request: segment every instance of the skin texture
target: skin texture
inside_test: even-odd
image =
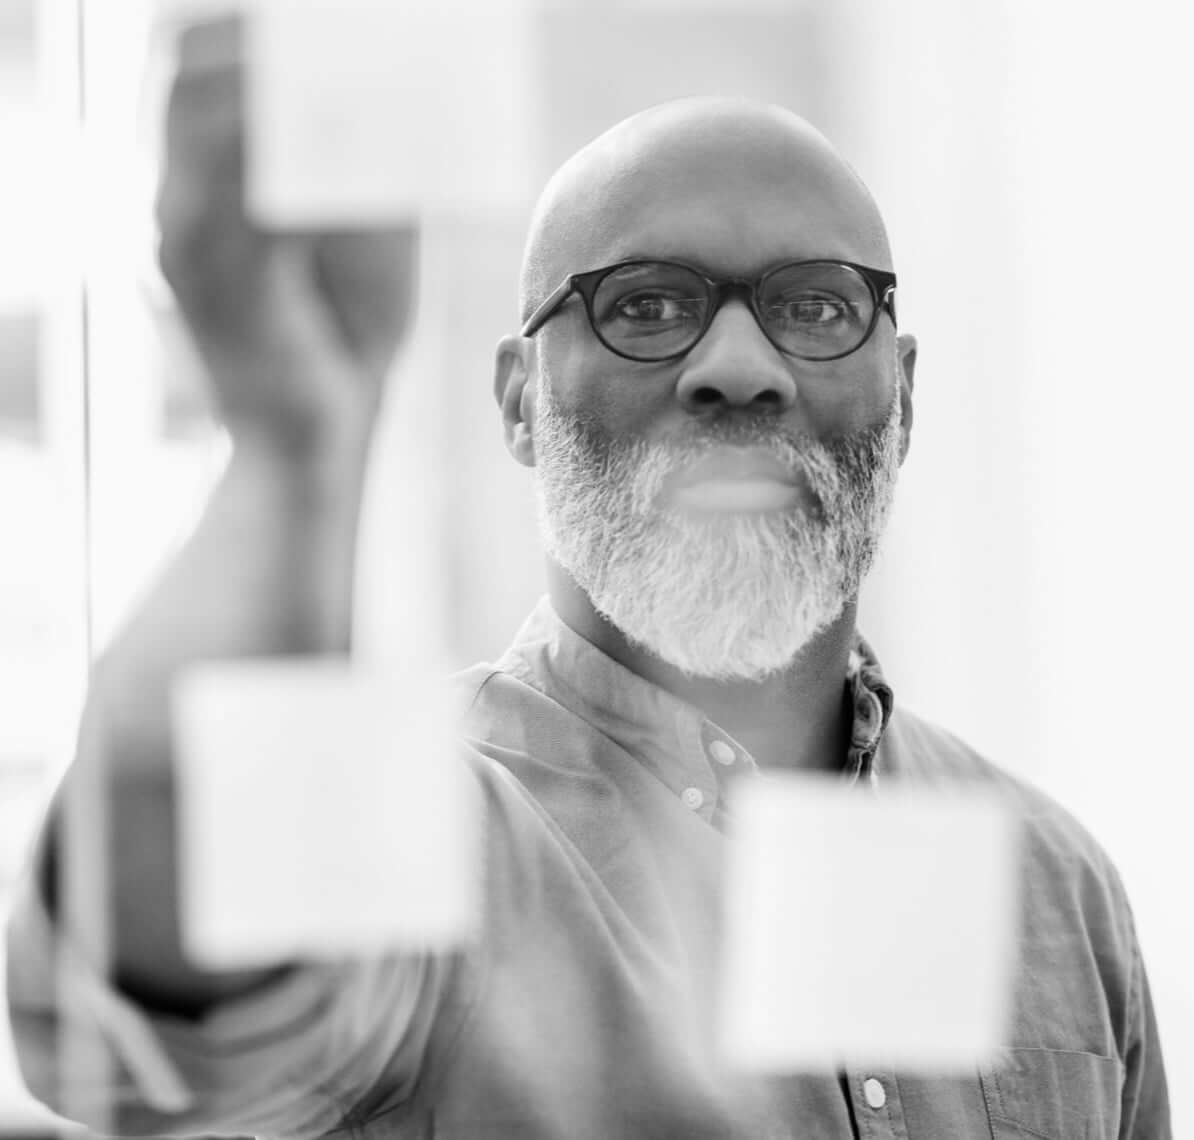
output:
[[[781,261],[828,256],[891,270],[890,251],[881,218],[864,185],[821,135],[791,112],[751,102],[701,98],[663,104],[616,126],[572,159],[548,185],[535,214],[524,260],[521,305],[524,317],[566,275],[638,256],[678,259],[713,273],[750,277]],[[696,420],[764,416],[825,442],[882,423],[898,388],[901,416],[901,461],[908,449],[916,344],[884,318],[863,348],[835,362],[806,362],[783,355],[766,340],[745,303],[729,301],[697,347],[680,361],[650,364],[626,361],[605,350],[592,334],[579,299],[574,297],[535,337],[506,336],[496,350],[495,388],[510,452],[519,463],[534,467],[536,410],[540,389],[548,384],[562,409],[595,422],[612,435],[667,440]],[[783,671],[758,682],[718,682],[688,677],[628,639],[596,611],[589,598],[559,565],[550,564],[549,587],[556,609],[570,626],[627,667],[698,706],[746,746],[763,766],[831,768],[844,756],[849,724],[842,685],[856,617],[855,601]]]

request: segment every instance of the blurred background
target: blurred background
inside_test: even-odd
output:
[[[1187,268],[1194,260],[1194,171],[1187,119],[1194,97],[1181,7],[1152,0],[1134,4],[845,0],[606,0],[602,3],[505,3],[519,31],[519,87],[504,102],[515,110],[530,185],[617,118],[674,95],[713,91],[767,97],[805,114],[838,144],[873,190],[888,219],[900,281],[900,327],[920,337],[915,431],[884,556],[866,589],[862,620],[901,702],[966,738],[996,762],[1046,788],[1085,823],[1116,861],[1133,900],[1167,1055],[1177,1136],[1194,1129],[1181,1093],[1194,1070],[1194,924],[1191,908],[1193,753],[1186,691],[1194,681],[1189,429],[1194,417]],[[195,361],[153,263],[152,202],[160,126],[154,97],[169,29],[201,7],[136,0],[1,0],[0,15],[0,677],[0,905],[8,894],[44,798],[70,756],[88,664],[195,518],[227,455]],[[377,446],[361,543],[358,625],[363,654],[398,657],[437,593],[451,664],[496,658],[543,587],[530,475],[506,456],[491,392],[492,346],[516,325],[516,277],[530,201],[508,195],[484,209],[424,209],[419,318],[394,367],[398,374]],[[52,1125],[20,1092],[0,1019],[0,1132],[36,1132]],[[486,57],[487,43],[428,43],[446,74]],[[415,108],[396,107],[389,146]],[[460,283],[468,282],[468,324],[460,323]]]

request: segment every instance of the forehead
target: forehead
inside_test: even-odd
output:
[[[730,139],[650,155],[611,172],[592,188],[585,221],[570,252],[573,272],[636,257],[663,257],[688,262],[713,272],[748,276],[780,261],[829,257],[886,267],[887,259],[880,220],[857,180],[841,165],[788,148],[760,148],[756,142]]]

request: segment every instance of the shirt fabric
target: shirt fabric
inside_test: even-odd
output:
[[[755,768],[748,752],[700,711],[627,670],[569,629],[543,600],[497,665],[477,666],[456,678],[469,699],[463,742],[487,803],[485,935],[475,949],[446,955],[390,954],[300,966],[271,987],[187,1021],[138,1008],[64,950],[31,887],[9,923],[9,998],[20,1064],[33,1093],[88,1123],[130,1135],[200,1134],[311,1137],[332,1133],[358,1140],[468,1137],[588,1140],[634,1137],[852,1140],[1167,1139],[1170,1135],[1166,1088],[1148,985],[1123,887],[1107,856],[1074,819],[1047,797],[988,763],[956,738],[895,706],[870,648],[858,638],[846,682],[854,722],[842,778],[877,796],[890,781],[986,785],[1006,796],[1020,815],[1022,837],[1021,932],[1011,1033],[997,1063],[964,1077],[934,1078],[874,1066],[848,1067],[836,1076],[728,1077],[711,1050],[726,789],[735,774]],[[103,1080],[61,1062],[55,1035],[67,1018],[107,1060]],[[65,951],[56,986],[49,963]]]

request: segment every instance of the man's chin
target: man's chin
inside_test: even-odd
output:
[[[598,607],[606,618],[620,630],[629,642],[690,679],[724,683],[757,683],[790,669],[811,642],[841,614],[842,606],[800,604],[767,607],[770,612],[731,616],[725,607],[715,607],[697,622],[678,599],[684,592],[679,585],[669,601],[657,594],[655,605],[630,606],[615,604]]]
[[[798,652],[777,661],[758,662],[752,659],[744,660],[723,660],[715,662],[686,663],[664,657],[662,659],[688,680],[727,685],[741,685],[760,684],[784,672],[791,667],[799,656]]]
[[[689,651],[679,651],[665,644],[660,644],[653,648],[647,646],[653,654],[687,679],[722,684],[758,684],[784,672],[792,666],[799,657],[804,644],[794,649],[786,647],[783,651],[750,649],[714,657],[701,657]]]

